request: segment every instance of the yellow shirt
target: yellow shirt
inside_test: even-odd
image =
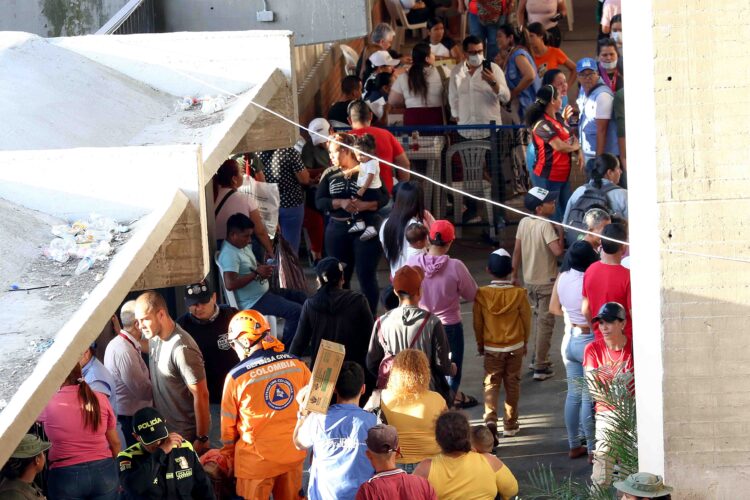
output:
[[[435,423],[438,416],[447,409],[444,398],[438,393],[430,391],[407,403],[395,403],[388,389],[382,391],[381,407],[389,425],[395,426],[398,432],[400,449],[403,456],[397,459],[398,463],[410,464],[419,462],[426,458],[430,458],[440,453],[440,449],[435,438]]]
[[[433,458],[428,477],[428,481],[433,487],[440,500],[493,500],[498,493],[504,500],[508,500],[518,493],[518,482],[505,464],[496,473],[484,455],[474,452],[470,452],[458,457],[450,457],[442,454]]]

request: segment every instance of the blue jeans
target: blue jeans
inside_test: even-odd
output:
[[[550,191],[555,191],[559,192],[556,202],[556,209],[551,219],[561,223],[569,199],[571,195],[569,181],[560,182],[558,181],[551,181],[545,178],[534,176],[535,186],[541,187]]]
[[[306,295],[301,292],[292,290],[280,289],[273,292],[266,292],[251,308],[265,315],[270,315],[284,318],[285,322],[282,342],[288,351],[296,332],[302,307],[306,299]]]
[[[493,61],[499,50],[496,39],[498,27],[506,23],[506,16],[501,16],[495,24],[487,25],[483,25],[480,21],[478,15],[468,13],[468,24],[470,34],[478,37],[484,44],[486,51],[486,59],[492,61]]]
[[[119,478],[114,459],[109,458],[68,466],[53,468],[49,470],[48,490],[48,499],[53,500],[81,500],[85,499],[100,500],[117,500],[118,494]]]
[[[564,337],[562,341],[561,352],[566,371],[568,389],[565,403],[564,416],[570,450],[581,446],[581,428],[585,436],[589,452],[593,451],[594,441],[594,426],[592,413],[592,403],[588,391],[584,390],[581,381],[584,375],[583,364],[583,355],[585,347],[595,339],[593,333],[585,334],[580,334],[580,329],[566,325]],[[573,335],[570,329],[574,329],[577,335]]]
[[[462,323],[459,323],[451,325],[443,325],[448,339],[451,355],[451,361],[457,365],[457,371],[455,377],[447,377],[449,385],[454,394],[457,394],[460,385],[462,374],[462,365],[464,354],[464,340]]]
[[[298,206],[279,209],[279,223],[282,235],[289,243],[296,256],[299,250],[304,216],[304,203]]]

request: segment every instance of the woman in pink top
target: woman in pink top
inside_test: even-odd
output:
[[[477,399],[458,391],[461,379],[464,348],[463,327],[461,322],[460,299],[473,302],[477,291],[477,285],[465,265],[459,260],[450,258],[447,254],[455,237],[455,228],[448,220],[438,220],[431,225],[429,239],[430,247],[427,254],[410,256],[406,264],[423,268],[425,275],[422,285],[422,294],[419,306],[437,316],[444,326],[448,338],[451,351],[451,359],[457,366],[456,376],[448,378],[451,388],[455,395],[454,407],[467,408],[477,405]]]
[[[120,451],[120,443],[116,429],[116,418],[106,395],[93,391],[83,379],[80,366],[76,364],[57,393],[52,398],[37,420],[44,424],[44,429],[52,445],[48,455],[49,468],[48,495],[50,499],[81,499],[116,500],[119,481],[114,459]]]

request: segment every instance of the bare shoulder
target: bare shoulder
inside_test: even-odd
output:
[[[483,455],[488,462],[492,468],[494,472],[496,472],[501,469],[504,465],[502,461],[494,455],[488,453],[484,453]]]

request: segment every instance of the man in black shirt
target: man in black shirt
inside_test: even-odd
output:
[[[198,345],[204,358],[209,396],[211,419],[211,426],[209,436],[212,448],[221,448],[220,411],[224,382],[227,374],[238,362],[236,355],[229,345],[227,339],[228,326],[232,318],[238,311],[232,307],[217,305],[216,295],[205,281],[187,286],[185,293],[185,302],[189,312],[180,317],[177,322],[182,328],[190,334]]]
[[[363,90],[362,85],[362,81],[356,76],[350,75],[343,78],[341,84],[341,88],[342,100],[335,103],[330,107],[327,118],[333,127],[348,127],[348,114],[347,110],[348,106],[351,101],[361,99]]]
[[[215,499],[213,487],[189,441],[183,440],[179,434],[168,432],[164,418],[155,408],[147,407],[137,411],[133,417],[133,434],[139,442],[118,454],[117,461],[121,485],[124,490],[125,500],[148,499]]]

